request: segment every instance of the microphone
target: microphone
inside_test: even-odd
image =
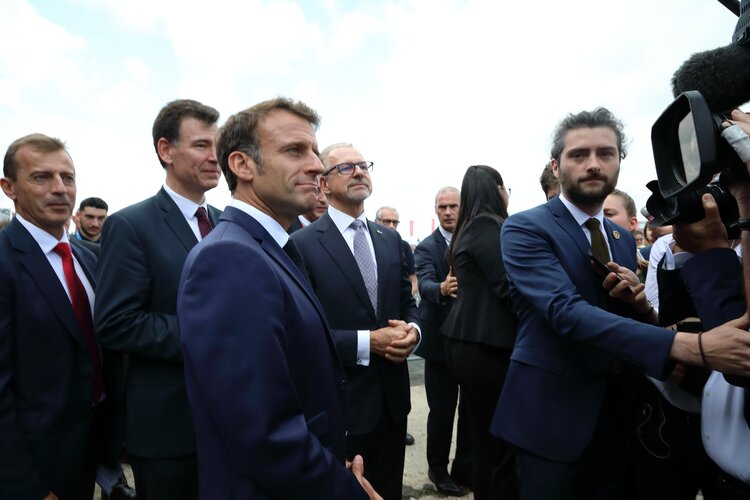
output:
[[[720,113],[730,111],[749,101],[750,101],[750,45],[742,45],[733,44],[726,46],[694,54],[678,68],[671,80],[673,93],[675,97],[683,92],[693,90],[700,92],[713,112]]]

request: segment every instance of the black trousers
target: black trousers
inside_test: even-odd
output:
[[[196,455],[164,459],[151,459],[129,455],[134,477],[138,500],[198,500],[198,482],[197,459]]]
[[[364,474],[375,490],[386,500],[400,500],[402,496],[402,488],[405,452],[405,436],[407,428],[407,419],[397,422],[393,421],[384,407],[377,425],[370,433],[356,436],[348,435],[347,440],[347,459],[351,460],[357,454],[362,455],[364,462]]]
[[[452,467],[452,475],[470,483],[473,475],[470,434],[472,430],[465,397],[460,397],[458,381],[444,362],[425,359],[424,371],[425,391],[429,410],[427,424],[426,456],[429,468],[437,474],[444,475],[448,473],[449,456],[453,433],[454,417],[456,413],[456,406],[458,402],[458,417],[455,455]]]
[[[506,377],[510,358],[510,350],[447,338],[446,343],[446,360],[448,366],[458,381],[463,395],[466,399],[473,428],[472,439],[474,466],[473,486],[475,500],[501,500],[517,498],[514,451],[510,443],[494,438],[490,432],[490,426],[501,390]]]
[[[640,388],[637,406],[637,414],[634,432],[635,468],[638,500],[694,500],[700,489],[705,500],[724,500],[728,497],[719,486],[719,468],[708,456],[702,444],[701,427],[701,416],[678,409],[663,398],[654,385],[648,382]]]

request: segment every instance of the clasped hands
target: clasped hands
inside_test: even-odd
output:
[[[383,357],[392,362],[399,363],[404,362],[416,345],[418,340],[418,332],[414,327],[401,320],[389,320],[388,325],[390,326],[371,331],[370,336],[370,351]]]

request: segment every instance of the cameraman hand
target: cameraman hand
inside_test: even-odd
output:
[[[680,223],[674,224],[673,229],[673,236],[680,249],[696,254],[715,248],[729,248],[730,246],[724,224],[722,223],[718,207],[715,200],[711,194],[706,193],[702,197],[702,205],[706,216],[701,220],[692,224]]]
[[[750,171],[750,136],[750,116],[738,109],[734,109],[731,113],[731,119],[723,122],[724,129],[721,134],[724,138],[732,147]]]

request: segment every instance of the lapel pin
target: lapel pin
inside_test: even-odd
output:
[[[615,230],[614,230],[612,234],[615,239],[619,239],[620,238],[620,234],[619,231]]]

